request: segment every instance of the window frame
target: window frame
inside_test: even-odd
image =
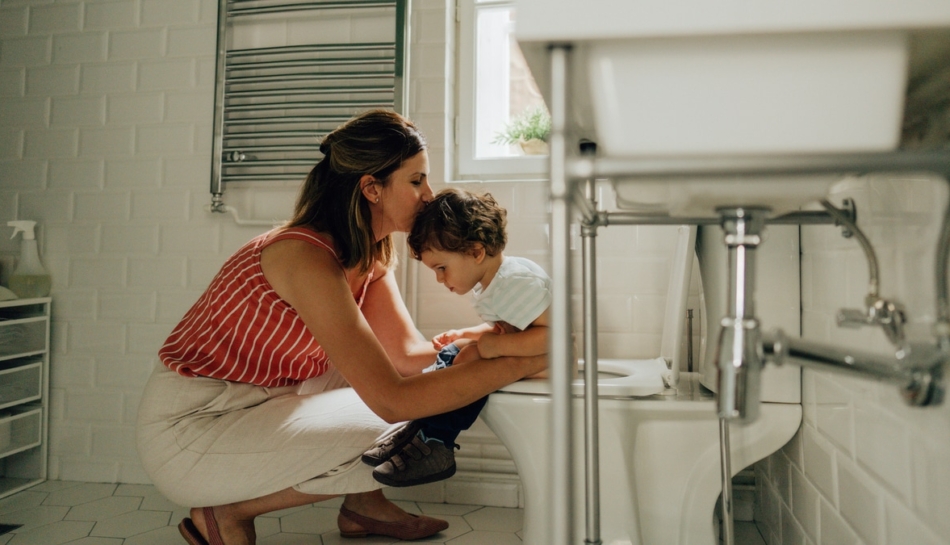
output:
[[[459,0],[456,7],[458,15],[458,55],[456,75],[458,94],[456,113],[454,121],[454,135],[456,156],[454,176],[460,181],[484,180],[488,179],[538,181],[547,179],[549,155],[488,158],[481,159],[475,157],[475,130],[476,49],[475,32],[477,9],[482,8],[496,8],[502,6],[514,7],[514,0]]]

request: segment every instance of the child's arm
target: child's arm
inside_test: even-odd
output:
[[[489,359],[505,356],[536,356],[548,353],[549,310],[545,310],[542,314],[523,330],[514,332],[501,334],[489,331],[483,333],[478,341],[478,351],[482,358]]]
[[[477,343],[477,347],[481,357],[487,359],[504,356],[536,356],[548,353],[549,313],[548,309],[524,330],[501,334],[495,333],[485,333]],[[578,371],[578,364],[575,347],[573,355],[572,377],[576,379]],[[525,378],[548,378],[548,370],[547,369]],[[497,355],[485,355],[497,353]]]
[[[489,332],[493,330],[493,326],[485,323],[479,325],[461,329],[450,330],[442,333],[434,337],[432,341],[433,346],[436,350],[440,350],[449,344],[457,340],[462,339],[477,340],[481,338],[484,333]]]

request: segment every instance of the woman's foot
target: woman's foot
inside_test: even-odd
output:
[[[190,513],[193,526],[197,530],[208,545],[255,545],[256,535],[253,519],[248,520],[237,518],[235,512],[227,506],[218,506],[213,508],[192,508]]]
[[[433,535],[448,528],[448,522],[423,515],[414,515],[406,512],[384,497],[381,490],[371,492],[347,495],[338,517],[338,525],[342,537],[364,537],[368,535],[382,535],[403,540],[419,539]]]

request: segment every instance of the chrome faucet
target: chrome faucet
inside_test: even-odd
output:
[[[827,212],[835,218],[837,224],[841,225],[846,238],[854,237],[860,245],[867,259],[869,276],[868,287],[864,309],[842,309],[838,311],[836,319],[838,326],[854,328],[866,325],[880,326],[891,343],[896,347],[899,354],[909,351],[904,331],[906,316],[904,307],[899,303],[883,298],[879,295],[880,283],[878,261],[872,245],[865,235],[857,226],[854,220],[854,204],[850,199],[846,199],[844,205],[851,214],[839,209],[826,200],[819,201]]]
[[[946,393],[945,370],[950,363],[950,312],[942,302],[949,301],[945,260],[950,253],[950,205],[948,207],[941,239],[938,245],[938,310],[942,319],[937,323],[938,342],[934,345],[910,345],[904,336],[905,310],[900,304],[880,297],[878,293],[877,261],[870,244],[853,222],[847,222],[849,231],[856,235],[868,257],[870,272],[869,292],[865,299],[866,309],[841,309],[838,314],[838,325],[854,327],[867,324],[880,326],[896,349],[891,357],[786,337],[780,329],[764,335],[755,314],[754,294],[755,282],[755,252],[770,211],[766,208],[734,207],[717,209],[725,235],[724,240],[728,248],[729,283],[727,287],[729,314],[722,319],[715,360],[718,371],[717,413],[722,420],[741,419],[749,422],[757,417],[759,410],[761,369],[765,363],[792,363],[805,367],[855,374],[895,384],[908,404],[916,407],[941,404]],[[837,217],[835,208],[823,202],[830,213]]]

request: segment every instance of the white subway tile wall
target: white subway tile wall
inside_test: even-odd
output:
[[[0,2],[0,225],[17,217],[38,220],[42,255],[53,276],[51,478],[146,483],[133,447],[135,415],[140,393],[162,340],[231,251],[265,228],[236,226],[228,217],[208,215],[216,2],[212,0],[22,0]],[[803,376],[805,416],[802,430],[787,447],[755,466],[758,481],[756,513],[770,544],[946,543],[950,532],[950,410],[946,407],[922,410],[904,407],[892,387],[807,370]],[[883,293],[908,305],[912,335],[925,340],[932,317],[933,221],[946,199],[946,189],[925,179],[850,179],[838,195],[857,198],[860,222],[875,244],[881,263]],[[599,231],[600,351],[601,357],[650,357],[658,348],[672,233],[665,227],[617,227]],[[433,180],[437,185],[451,177],[452,115],[454,108],[454,2],[442,0],[413,1],[410,114],[428,136]],[[806,338],[886,350],[888,345],[877,330],[838,330],[833,317],[839,307],[860,307],[867,283],[867,267],[859,246],[829,226],[802,228],[802,323]],[[432,501],[480,501],[492,505],[518,506],[523,501],[508,452],[481,423],[463,437],[459,477],[414,491]],[[509,210],[510,253],[529,257],[549,267],[545,189],[541,183],[470,184],[465,187],[493,193]],[[477,321],[468,301],[444,290],[426,269],[418,269],[419,328],[426,335]],[[226,199],[252,217],[282,220],[294,199],[292,190],[251,197],[234,190]],[[240,37],[257,46],[299,42],[314,26],[300,23]],[[381,21],[354,29],[337,21],[323,29],[347,39],[392,31]],[[696,268],[688,305],[694,309],[694,351],[698,360],[702,324]],[[18,246],[3,235],[0,239],[0,280],[6,279]]]
[[[802,429],[787,447],[755,466],[766,497],[757,506],[756,516],[769,543],[846,544],[950,543],[950,522],[945,515],[950,509],[950,433],[950,407],[910,408],[901,401],[896,388],[867,379],[806,370],[803,375],[804,420]],[[948,192],[945,182],[923,176],[895,177],[876,175],[836,185],[834,199],[854,198],[858,209],[858,224],[870,239],[878,255],[882,296],[905,303],[909,319],[908,336],[915,341],[927,341],[934,315],[934,249],[941,215],[946,205]],[[838,228],[808,226],[802,228],[803,331],[805,338],[884,353],[892,349],[881,331],[871,328],[848,330],[835,326],[835,312],[840,308],[860,308],[868,285],[868,267],[858,243],[842,237]],[[791,468],[791,493],[778,492],[785,475],[776,475],[776,467]]]

